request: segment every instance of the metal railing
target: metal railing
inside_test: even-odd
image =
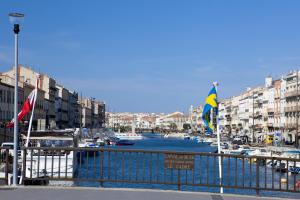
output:
[[[3,184],[9,184],[9,176],[8,176],[12,171],[12,156],[9,151],[9,148],[0,147],[0,181],[3,182],[5,183]]]
[[[139,184],[157,185],[169,189],[182,189],[182,186],[186,190],[199,186],[219,188],[249,189],[255,190],[257,194],[262,190],[293,192],[300,192],[300,159],[273,157],[265,157],[255,156],[249,157],[240,155],[190,152],[158,151],[103,148],[36,148],[30,147],[23,150],[23,170],[22,176],[25,184],[34,181],[39,184],[43,184],[52,181],[72,181],[76,185],[82,185],[82,183],[91,182],[104,186],[116,183],[127,183],[134,187],[140,187]],[[219,178],[218,161],[219,156],[221,158],[223,177],[221,182]],[[186,156],[190,160],[184,160]]]

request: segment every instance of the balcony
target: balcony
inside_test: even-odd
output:
[[[298,110],[299,112],[300,110],[300,106],[299,104],[298,108],[297,110],[297,106],[288,106],[284,108],[284,112],[294,112]]]
[[[254,105],[254,108],[261,108],[263,105],[263,103],[254,103],[253,107]]]
[[[296,128],[296,123],[286,123],[286,128]]]
[[[285,97],[292,97],[297,96],[297,91],[296,90],[294,91],[286,92],[285,95]],[[298,96],[299,94],[300,92],[298,92]]]
[[[275,109],[273,108],[267,108],[267,112],[270,113],[274,113],[275,111]]]

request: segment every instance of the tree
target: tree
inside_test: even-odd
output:
[[[177,130],[177,125],[175,123],[171,123],[169,126],[170,129],[173,130]]]
[[[184,125],[183,123],[183,128],[184,130],[188,130],[191,129],[191,125],[187,123],[185,123]]]

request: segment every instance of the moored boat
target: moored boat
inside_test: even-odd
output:
[[[69,150],[60,150],[55,148],[66,147],[76,147],[78,142],[78,130],[54,130],[50,131],[35,131],[31,132],[29,147],[45,147],[48,149],[32,150],[28,150],[27,155],[23,155],[20,157],[26,156],[25,180],[25,184],[47,184],[46,179],[41,181],[40,182],[41,178],[45,178],[50,176],[55,178],[57,177],[64,176],[67,178],[73,178],[75,165],[76,163],[74,159],[77,156],[74,156],[74,152]],[[25,132],[22,136],[23,143],[25,143],[27,134]]]
[[[120,139],[121,140],[138,140],[143,139],[143,136],[141,134],[131,133],[115,133],[115,137]]]
[[[120,140],[116,142],[116,145],[119,146],[129,146],[134,145],[134,142],[133,142],[129,140]]]

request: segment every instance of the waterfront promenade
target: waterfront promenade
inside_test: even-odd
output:
[[[44,187],[38,186],[31,187],[27,186],[16,187],[18,188],[8,187],[0,187],[0,200],[44,200],[82,200],[86,199],[88,200],[92,199],[94,200],[98,199],[105,200],[155,200],[170,200],[168,199],[177,200],[244,200],[253,200],[257,199],[262,200],[277,200],[283,199],[288,200],[286,198],[263,197],[242,195],[224,194],[222,195],[215,193],[187,192],[179,191],[140,189],[119,189],[76,187],[52,187],[48,186]]]

